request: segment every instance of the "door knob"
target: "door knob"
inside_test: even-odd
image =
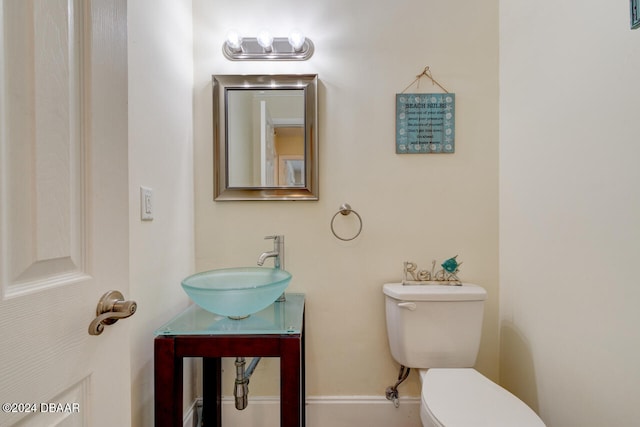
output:
[[[117,320],[129,317],[135,313],[137,308],[137,305],[135,301],[126,301],[121,292],[112,290],[104,294],[99,301],[96,310],[96,318],[89,324],[89,335],[99,335],[104,331],[104,326],[114,324]]]

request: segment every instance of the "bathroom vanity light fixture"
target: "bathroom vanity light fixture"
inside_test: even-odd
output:
[[[222,47],[223,53],[226,58],[230,60],[307,60],[314,54],[314,46],[311,40],[305,37],[301,31],[297,30],[292,30],[288,37],[275,37],[267,30],[262,29],[258,32],[256,37],[243,38],[239,32],[235,30],[229,31]]]

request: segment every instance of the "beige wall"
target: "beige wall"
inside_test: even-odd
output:
[[[129,96],[130,254],[130,297],[138,302],[138,311],[130,321],[133,326],[131,340],[132,426],[153,426],[153,331],[187,305],[188,300],[180,285],[180,280],[194,271],[194,259],[192,97],[193,77],[191,10],[191,1],[171,1],[137,0],[128,2]],[[140,221],[139,185],[153,188],[155,219],[149,222]],[[193,398],[187,385],[186,404],[191,405]],[[184,381],[190,382],[189,368]]]
[[[263,237],[274,233],[286,235],[286,268],[294,275],[289,291],[307,293],[307,388],[309,395],[383,395],[386,387],[396,381],[398,366],[391,358],[387,343],[382,288],[383,283],[400,280],[403,260],[413,260],[426,269],[434,258],[440,260],[458,254],[463,263],[461,278],[484,286],[489,292],[478,368],[491,378],[498,379],[498,16],[497,1],[467,1],[403,0],[375,5],[366,0],[288,1],[250,1],[194,0],[193,5],[194,27],[194,108],[196,224],[196,270],[255,264],[259,254],[272,246]],[[312,73],[319,74],[320,136],[320,200],[316,202],[212,202],[211,74]],[[456,153],[452,155],[395,155],[395,94],[402,91],[426,65],[431,65],[434,76],[456,96]],[[253,36],[264,25],[284,34],[298,26],[315,42],[316,52],[307,62],[230,62],[222,57],[221,46],[226,32],[233,27]],[[342,203],[347,201],[362,216],[364,228],[360,238],[346,244],[332,236],[328,222]],[[261,363],[251,381],[251,395],[275,394],[275,362]],[[418,395],[418,375],[412,374],[409,384],[401,386],[401,395]],[[419,92],[439,91],[423,80]],[[228,379],[223,386],[229,394],[233,380]]]
[[[640,369],[638,364],[640,311],[640,288],[636,271],[640,252],[639,129],[640,71],[640,30],[629,30],[629,2],[564,0],[547,7],[525,0],[500,1],[500,207],[501,381],[536,408],[549,427],[637,425],[640,415],[639,397]]]
[[[255,13],[245,14],[248,2],[193,1],[194,69],[191,54],[191,2],[129,2],[131,297],[140,303],[132,336],[133,425],[152,425],[152,331],[188,303],[178,281],[193,270],[192,148],[195,152],[196,270],[255,263],[259,253],[270,248],[263,235],[278,233],[287,235],[287,268],[295,275],[290,290],[307,294],[308,390],[311,395],[381,395],[398,373],[387,348],[381,284],[400,279],[401,262],[411,259],[426,267],[432,259],[458,254],[464,262],[462,278],[484,285],[490,293],[478,368],[494,380],[498,378],[498,320],[501,340],[500,380],[541,413],[548,426],[632,425],[640,416],[635,400],[640,374],[634,355],[638,350],[639,292],[632,270],[639,249],[638,148],[633,133],[638,117],[634,100],[640,99],[638,33],[628,29],[628,3],[562,1],[550,9],[522,0],[500,1],[500,26],[496,1],[459,3],[409,0],[373,8],[363,0],[295,3],[300,13],[283,0],[268,4],[249,2]],[[219,73],[311,73],[320,74],[321,197],[319,202],[216,203],[212,201],[210,74]],[[456,155],[394,155],[394,95],[406,87],[425,64],[457,97]],[[305,30],[316,44],[316,55],[305,63],[231,63],[222,58],[220,46],[227,28],[236,27],[252,35],[263,24],[286,31],[294,26]],[[328,222],[342,202],[349,202],[364,218],[364,234],[349,244],[332,237]],[[251,395],[275,394],[276,362],[264,361],[252,379]],[[156,221],[139,222],[139,184],[155,188]],[[498,157],[500,161],[500,315],[498,319]],[[500,31],[500,148],[498,144],[498,27]],[[191,89],[193,85],[195,147],[191,147]],[[400,394],[418,394],[416,374]],[[434,89],[423,81],[421,91]]]

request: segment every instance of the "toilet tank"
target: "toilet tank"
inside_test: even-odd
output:
[[[480,343],[483,315],[484,301],[487,295],[482,287],[467,283],[461,286],[439,285],[403,285],[399,282],[383,285],[383,291],[385,295],[387,334],[392,355],[397,362],[407,367],[420,368],[453,368],[474,367]]]

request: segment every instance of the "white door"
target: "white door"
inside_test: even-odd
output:
[[[91,336],[88,332],[99,298],[112,288],[128,296],[128,246],[126,0],[2,0],[0,12],[0,405],[0,426],[130,426],[129,326],[134,316],[107,327],[100,336]]]

